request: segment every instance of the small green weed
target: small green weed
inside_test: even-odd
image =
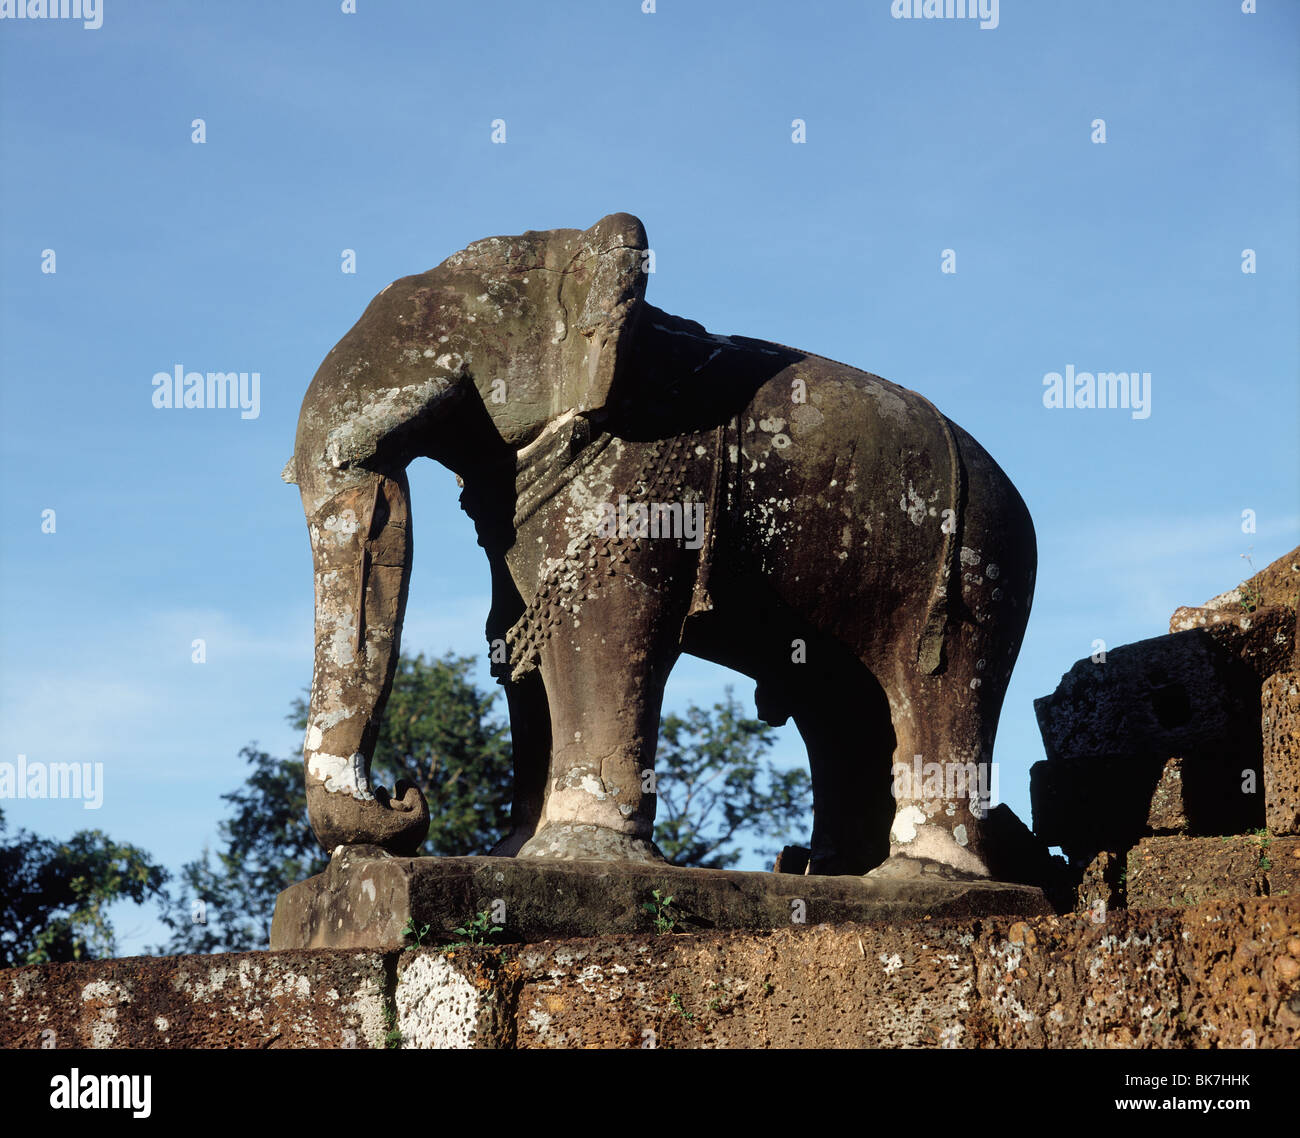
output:
[[[488,945],[492,943],[495,936],[504,931],[503,926],[494,925],[490,909],[484,909],[453,931],[464,939],[458,944],[446,947],[457,947],[463,945]]]
[[[1246,613],[1253,613],[1260,606],[1262,598],[1261,590],[1258,585],[1252,586],[1248,580],[1239,587],[1240,601],[1241,606]],[[1250,568],[1250,575],[1254,578],[1255,571],[1251,554],[1246,553],[1240,555],[1247,563]]]
[[[413,939],[415,943],[406,945],[404,950],[413,950],[422,946],[424,937],[428,935],[431,926],[427,923],[421,928],[416,928],[413,917],[410,917],[406,926],[402,931],[404,936],[409,939]]]
[[[674,911],[673,906],[675,900],[674,896],[664,896],[661,890],[656,888],[651,892],[652,900],[643,903],[642,907],[652,918],[656,932],[661,935],[672,932],[681,918],[680,912]]]
[[[1257,867],[1262,870],[1269,870],[1273,866],[1266,852],[1271,842],[1271,836],[1266,826],[1256,830],[1252,833],[1260,842],[1260,852]]]
[[[386,1025],[389,1029],[386,1033],[384,1039],[384,1045],[386,1049],[400,1049],[403,1041],[402,1032],[396,1027],[397,1019],[395,1010],[390,1006],[384,1006],[384,1017]]]

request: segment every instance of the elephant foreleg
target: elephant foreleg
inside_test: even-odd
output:
[[[552,712],[552,754],[540,829],[522,848],[518,856],[575,859],[663,861],[663,855],[653,843],[655,804],[653,770],[664,684],[678,653],[677,636],[683,614],[677,604],[658,590],[635,584],[599,590],[574,611],[575,620],[552,636],[541,652],[540,668]]]

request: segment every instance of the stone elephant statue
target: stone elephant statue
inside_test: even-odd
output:
[[[315,661],[304,755],[309,819],[322,846],[376,845],[403,856],[417,851],[428,828],[428,808],[417,788],[400,782],[392,793],[371,785],[369,764],[396,664],[413,554],[406,464],[423,455],[454,470],[490,565],[493,601],[486,626],[495,675],[506,687],[517,767],[511,831],[492,852],[503,856],[655,860],[653,769],[664,682],[681,651],[715,661],[755,678],[758,713],[773,724],[793,717],[808,747],[814,796],[811,873],[989,875],[981,826],[996,722],[1030,609],[1037,558],[1032,520],[1013,484],[975,440],[920,395],[852,367],[772,342],[716,334],[645,302],[647,234],[636,217],[613,213],[586,230],[562,229],[480,240],[430,270],[386,286],[321,364],[302,403],[294,454],[282,477],[299,485],[315,563]]]

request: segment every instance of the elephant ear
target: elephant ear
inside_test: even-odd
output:
[[[643,303],[646,288],[644,257],[648,247],[644,228],[639,219],[623,212],[607,216],[565,244],[571,250],[564,268],[559,295],[560,307],[555,332],[560,349],[561,365],[554,390],[552,415],[597,411],[609,403]]]

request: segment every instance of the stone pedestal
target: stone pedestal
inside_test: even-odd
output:
[[[881,922],[1002,915],[1030,917],[1053,912],[1039,888],[1000,882],[955,880],[930,872],[908,877],[835,877],[695,869],[627,862],[593,862],[481,857],[396,859],[368,846],[337,854],[325,872],[283,891],[278,898],[271,932],[271,949],[358,948],[389,950],[415,943],[404,930],[429,926],[425,945],[465,939],[454,931],[485,911],[502,930],[498,942],[533,943],[547,939],[654,932],[657,917],[674,931],[733,930],[757,931],[848,922]]]

